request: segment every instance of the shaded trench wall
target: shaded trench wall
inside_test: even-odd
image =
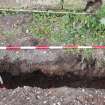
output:
[[[0,0],[0,8],[30,8],[28,9],[32,8],[37,9],[43,9],[41,10],[46,9],[58,9],[56,10],[61,9],[68,9],[75,10],[80,9],[78,10],[83,9],[84,9],[86,5],[88,0]],[[105,2],[105,0],[103,0],[103,5]]]

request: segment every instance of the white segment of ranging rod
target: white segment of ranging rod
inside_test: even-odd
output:
[[[6,50],[7,47],[4,47],[0,46],[0,50]]]
[[[65,47],[61,46],[49,46],[49,49],[63,49]]]
[[[37,48],[34,46],[23,46],[19,48],[22,50],[32,50]]]
[[[90,46],[78,46],[78,48],[83,49],[90,49],[94,47]]]

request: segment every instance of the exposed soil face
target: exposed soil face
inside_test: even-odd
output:
[[[0,72],[3,79],[5,88],[4,89],[1,85],[0,94],[0,105],[55,105],[104,105],[105,103],[105,87],[104,83],[105,71],[104,65],[100,66],[97,65],[97,62],[104,60],[104,50],[97,50],[89,60],[83,57],[81,53],[77,54],[70,53],[68,54],[61,50],[51,51],[52,50],[44,51],[46,50],[39,51],[41,50],[32,51],[28,50],[26,51],[0,51]],[[30,14],[23,14],[25,15],[9,16],[1,16],[0,19],[0,27],[1,31],[0,40],[0,45],[4,46],[7,45],[23,46],[42,45],[42,44],[46,45],[50,45],[52,43],[49,43],[48,39],[38,39],[32,36],[30,32],[27,29],[28,25],[32,20],[32,18]],[[5,35],[7,34],[11,34],[7,32],[9,31],[13,33],[12,35]]]
[[[98,79],[98,78],[91,79],[84,77],[76,76],[72,74],[69,73],[63,76],[52,76],[46,75],[41,72],[37,71],[37,72],[22,74],[24,75],[14,76],[10,75],[12,74],[6,73],[2,73],[1,75],[4,81],[4,84],[7,89],[16,89],[18,87],[30,86],[33,87],[38,87],[42,89],[58,88],[65,86],[67,87],[74,88],[88,88],[101,89],[105,89],[105,83],[104,85],[105,79],[105,78]]]

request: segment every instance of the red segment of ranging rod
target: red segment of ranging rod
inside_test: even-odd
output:
[[[62,48],[66,49],[77,48],[79,47],[76,45],[66,45]]]
[[[21,50],[20,46],[16,46],[11,45],[7,46],[6,45],[6,50],[15,50],[13,51]],[[1,48],[2,48],[2,47],[1,46]]]
[[[35,46],[35,49],[49,49],[49,46]]]
[[[105,49],[105,46],[93,46],[93,48],[100,49]]]

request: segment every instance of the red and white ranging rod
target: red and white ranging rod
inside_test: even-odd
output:
[[[29,50],[42,49],[47,49],[45,50],[49,49],[53,49],[51,50],[58,49],[105,49],[105,46],[86,46],[72,45],[58,46],[45,46],[41,45],[43,46],[0,46],[0,50]]]

